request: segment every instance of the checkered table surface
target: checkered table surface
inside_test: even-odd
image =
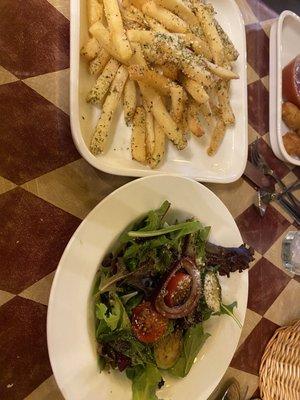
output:
[[[73,144],[70,131],[68,98],[69,66],[69,2],[65,0],[0,0],[0,300],[0,400],[57,400],[62,398],[51,371],[46,344],[46,320],[48,296],[55,270],[65,246],[81,221],[97,203],[115,189],[128,182],[131,178],[112,176],[95,170],[80,157]],[[260,218],[253,205],[255,190],[249,181],[243,178],[237,182],[225,185],[210,184],[206,185],[217,194],[233,214],[245,241],[256,249],[256,260],[249,272],[249,298],[246,320],[238,348],[224,379],[235,376],[243,387],[249,386],[248,398],[258,393],[258,371],[263,349],[277,327],[300,317],[300,279],[290,275],[282,269],[280,260],[281,240],[288,231],[297,229],[292,219],[275,204],[270,206],[264,219]],[[270,27],[277,15],[257,0],[237,0],[244,16],[247,34],[248,66],[249,143],[259,136],[266,157],[279,176],[288,184],[300,176],[300,168],[292,168],[275,158],[270,148],[268,133],[268,111],[269,35]]]

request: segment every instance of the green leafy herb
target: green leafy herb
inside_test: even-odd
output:
[[[241,329],[242,329],[242,325],[238,318],[235,316],[234,312],[234,308],[237,307],[237,303],[236,301],[229,305],[221,304],[221,308],[220,312],[212,314],[215,315],[227,315],[233,318],[234,320]]]
[[[204,344],[206,340],[210,335],[208,333],[204,333],[202,325],[198,323],[198,325],[188,329],[184,336],[183,349],[181,355],[174,366],[170,369],[171,373],[177,377],[185,377],[189,372],[193,364],[195,359],[201,348]]]
[[[127,368],[126,371],[127,376],[132,382],[132,389],[133,395],[132,400],[158,400],[158,397],[156,396],[156,392],[158,385],[161,381],[162,377],[157,367],[151,364],[149,364],[144,367],[139,365],[133,368]]]
[[[140,365],[153,364],[155,363],[152,348],[140,342],[133,336],[131,332],[127,331],[117,331],[101,335],[100,339],[102,343],[108,343],[116,351],[125,355],[131,359],[132,365]]]
[[[97,336],[110,331],[115,331],[116,329],[123,330],[131,330],[131,324],[129,318],[125,309],[121,301],[117,295],[113,293],[114,294],[110,294],[110,305],[109,309],[104,303],[96,303],[95,308],[95,313],[96,317],[99,321],[97,329]]]
[[[184,230],[184,235],[188,234],[185,232],[194,232],[201,229],[202,228],[202,224],[198,221],[187,221],[189,222],[185,222],[173,225],[168,226],[157,230],[149,231],[132,231],[128,232],[129,237],[135,238],[139,237],[140,238],[145,238],[163,235],[173,232],[178,231]]]

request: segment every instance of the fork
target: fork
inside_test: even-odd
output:
[[[299,212],[300,207],[300,203],[296,198],[296,197],[287,191],[287,187],[283,182],[277,175],[273,169],[269,166],[264,157],[259,151],[258,148],[258,139],[256,139],[251,148],[251,161],[266,175],[268,175],[274,178],[283,191],[286,191],[286,194],[292,203],[296,208]]]

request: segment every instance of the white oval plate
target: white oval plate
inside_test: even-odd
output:
[[[242,242],[241,236],[232,216],[222,202],[206,187],[190,179],[169,175],[161,175],[136,180],[118,189],[103,200],[85,219],[74,234],[66,248],[58,267],[52,287],[49,303],[47,325],[48,346],[51,363],[56,380],[66,400],[110,400],[114,399],[131,400],[131,386],[126,377],[118,372],[99,374],[97,363],[96,350],[91,314],[90,294],[95,274],[103,257],[121,232],[134,220],[160,205],[167,198],[172,204],[172,217],[181,219],[194,216],[204,224],[212,227],[210,241],[226,246],[239,246]],[[165,387],[159,391],[159,398],[167,400],[181,400],[186,397],[192,400],[205,400],[214,389],[225,372],[236,349],[241,331],[234,321],[226,316],[211,318],[204,326],[205,330],[211,334],[198,356],[196,362],[188,376],[181,380],[167,378]],[[221,278],[224,302],[228,304],[237,300],[238,306],[236,313],[242,324],[245,316],[248,293],[248,272],[232,274],[230,278]]]
[[[107,173],[137,177],[165,173],[171,173],[192,178],[199,181],[225,183],[232,182],[240,178],[246,166],[248,142],[247,107],[247,72],[245,28],[243,18],[235,0],[210,0],[217,12],[216,17],[224,29],[229,35],[240,54],[234,68],[241,78],[232,82],[231,87],[231,102],[236,118],[236,124],[229,128],[220,149],[214,157],[209,157],[206,152],[209,140],[206,134],[201,140],[194,137],[190,138],[188,147],[182,151],[177,151],[172,144],[168,143],[165,162],[157,169],[153,170],[131,159],[130,148],[131,129],[125,124],[121,106],[116,114],[111,142],[107,151],[103,155],[96,157],[89,150],[90,140],[101,111],[85,102],[86,94],[95,82],[95,77],[89,75],[86,61],[79,56],[81,46],[88,40],[88,31],[86,13],[86,0],[71,0],[70,6],[71,14],[71,46],[70,69],[70,115],[73,140],[80,154],[94,167]]]

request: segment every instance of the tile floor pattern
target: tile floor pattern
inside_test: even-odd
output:
[[[46,337],[46,316],[49,293],[55,269],[65,246],[81,220],[99,201],[112,191],[130,180],[130,178],[111,176],[95,170],[80,157],[72,143],[68,113],[69,39],[69,9],[67,0],[1,0],[0,5],[0,150],[0,359],[0,399],[5,400],[57,400],[62,398],[52,374],[47,352]],[[299,317],[300,279],[292,276],[281,268],[280,249],[282,238],[287,231],[297,229],[293,220],[276,205],[270,207],[264,221],[259,218],[253,206],[255,190],[243,177],[238,182],[224,186],[213,184],[208,185],[225,203],[235,218],[244,238],[256,251],[256,261],[249,272],[249,299],[246,319],[238,349],[223,380],[236,376],[244,388],[249,385],[248,398],[258,393],[258,370],[263,349],[277,327]],[[268,135],[268,88],[269,30],[276,13],[257,0],[237,0],[246,23],[248,58],[249,144],[259,136],[264,153],[278,174],[288,182],[300,177],[300,168],[293,168],[277,160],[270,149]]]

